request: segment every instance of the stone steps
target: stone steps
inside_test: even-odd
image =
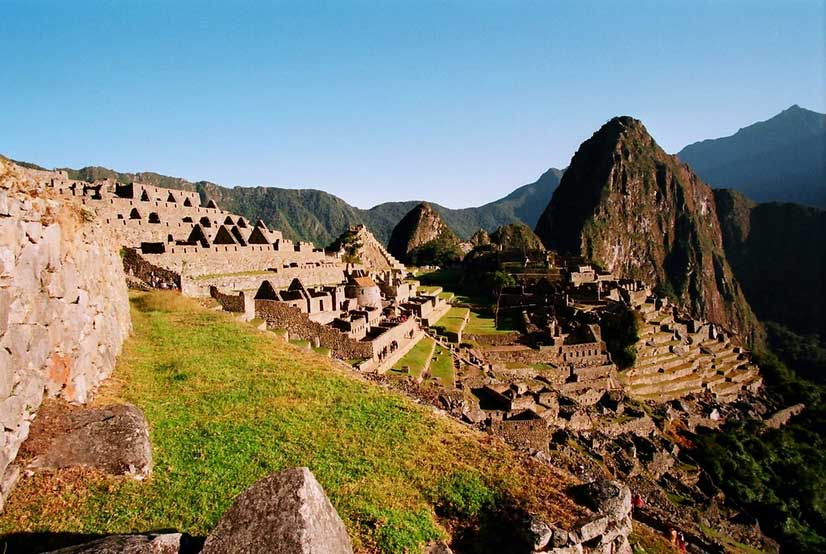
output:
[[[703,389],[703,381],[701,376],[693,372],[688,375],[678,378],[656,383],[639,385],[632,384],[630,388],[632,396],[645,396],[670,393],[680,390],[687,390],[697,392]]]
[[[639,400],[651,400],[659,402],[665,402],[684,397],[690,394],[695,394],[702,391],[695,386],[686,387],[674,390],[640,394],[632,391],[632,395]]]
[[[661,369],[668,371],[672,369],[683,365],[687,363],[691,364],[695,370],[699,368],[698,357],[689,355],[679,355],[671,353],[669,355],[659,356],[655,361],[647,361],[642,365],[636,366],[628,371],[630,376],[642,376],[657,373]]]

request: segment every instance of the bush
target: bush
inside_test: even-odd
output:
[[[435,503],[447,516],[464,518],[477,517],[480,513],[493,507],[495,503],[495,494],[484,482],[478,474],[466,471],[459,471],[442,479],[438,486],[436,493],[437,497]]]
[[[614,314],[607,314],[602,318],[601,325],[602,334],[607,348],[613,359],[620,369],[625,369],[633,366],[636,360],[636,344],[639,339],[639,331],[642,323],[640,314],[626,306],[622,311]]]

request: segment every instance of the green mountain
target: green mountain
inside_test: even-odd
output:
[[[687,146],[677,154],[680,159],[689,164],[700,177],[714,187],[735,189],[757,202],[780,201],[826,207],[826,114],[821,114],[795,105],[768,120],[751,125],[728,137],[703,141]]]
[[[421,266],[426,265],[433,265],[444,266],[459,261],[463,254],[459,245],[460,241],[441,216],[427,203],[423,203],[417,205],[405,215],[393,229],[388,245],[388,249],[391,254],[404,263]]]
[[[629,117],[619,117],[611,120],[580,146],[535,229],[546,247],[567,254],[581,255],[622,278],[638,279],[656,286],[692,312],[735,331],[750,344],[763,343],[762,329],[745,298],[726,258],[712,190],[675,157],[667,154],[657,144],[640,121]]]
[[[197,191],[201,197],[214,199],[221,208],[240,214],[253,221],[262,219],[272,228],[282,230],[287,238],[310,241],[319,246],[329,245],[349,225],[362,223],[381,241],[386,245],[396,224],[422,201],[386,202],[368,209],[361,209],[350,205],[342,199],[326,192],[312,189],[287,189],[272,187],[226,187],[207,181],[192,182],[151,172],[123,173],[101,167],[85,167],[81,169],[62,168],[74,179],[92,181],[109,178],[125,183],[138,182],[176,189]],[[479,229],[492,231],[505,224],[519,222],[534,226],[560,180],[563,171],[552,168],[545,172],[536,182],[520,187],[505,197],[482,206],[460,209],[451,209],[435,204],[430,204],[460,238],[467,239]]]

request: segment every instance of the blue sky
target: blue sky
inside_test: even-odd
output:
[[[224,184],[320,188],[363,208],[387,200],[426,199],[454,207],[481,205],[536,179],[548,166],[565,167],[579,144],[615,114],[639,117],[666,151],[674,152],[695,140],[732,134],[741,126],[766,119],[793,104],[826,112],[826,1],[554,2],[205,2],[0,0],[0,153],[50,167],[102,165],[125,171],[146,170]]]

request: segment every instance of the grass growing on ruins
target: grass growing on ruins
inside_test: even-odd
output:
[[[423,336],[395,365],[395,369],[401,370],[402,367],[407,366],[410,376],[417,379],[422,373],[427,365],[433,351],[434,340],[427,336]]]
[[[430,364],[429,371],[430,377],[440,380],[442,385],[449,388],[453,388],[454,378],[454,371],[453,356],[450,351],[437,344],[433,354],[433,359]]]
[[[49,533],[53,541],[58,533],[119,533],[171,528],[202,536],[208,533],[236,496],[256,480],[288,466],[308,466],[322,484],[346,524],[358,552],[415,553],[420,544],[458,526],[472,525],[473,513],[451,515],[450,506],[481,506],[479,499],[496,499],[488,509],[523,506],[544,514],[552,521],[570,522],[582,514],[561,492],[570,482],[549,467],[521,458],[498,440],[470,430],[399,395],[361,379],[334,362],[238,322],[228,314],[204,309],[195,302],[168,291],[135,294],[132,298],[134,332],[113,375],[94,403],[132,402],[143,410],[150,424],[155,466],[151,479],[141,482],[102,476],[85,471],[66,471],[21,479],[0,517],[0,532],[10,552],[45,551],[55,543],[33,545],[31,532]]]
[[[445,332],[459,333],[464,329],[466,320],[469,310],[468,308],[458,307],[451,307],[437,322],[436,327],[440,327]]]
[[[500,326],[497,328],[495,320],[491,314],[483,314],[471,309],[469,320],[464,330],[466,334],[502,334],[511,333],[517,329],[515,325],[511,325],[512,321],[504,319],[500,322]]]

